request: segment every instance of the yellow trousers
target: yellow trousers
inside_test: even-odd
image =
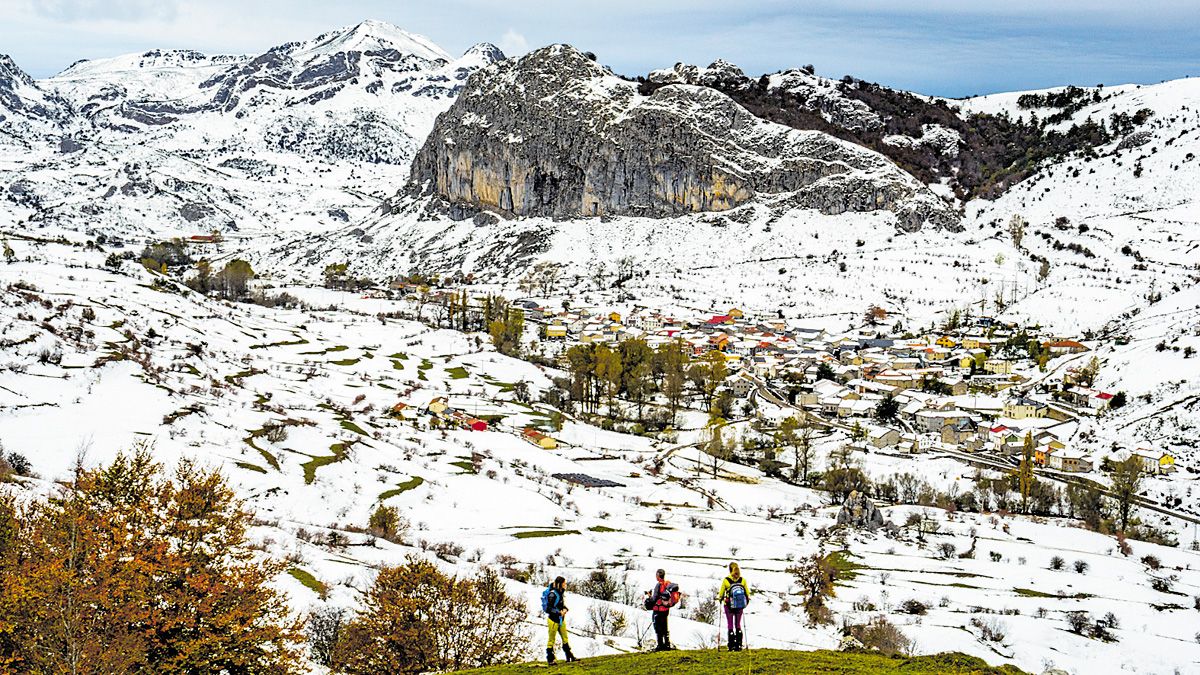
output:
[[[561,636],[562,642],[565,645],[569,644],[569,639],[568,632],[565,625],[565,618],[561,623],[548,618],[547,620],[548,626],[548,636],[547,649],[554,649],[556,642],[556,634]]]

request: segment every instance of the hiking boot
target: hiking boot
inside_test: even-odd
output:
[[[738,631],[735,636],[736,647],[736,651],[741,651],[743,647],[743,633],[740,631]]]
[[[568,644],[564,644],[563,648],[565,656],[565,660],[568,662],[574,662],[579,660],[573,654]]]
[[[736,651],[736,634],[734,631],[730,630],[728,634],[727,647],[727,651]]]
[[[556,661],[554,650],[553,648],[547,648],[546,653],[546,658],[548,665],[554,665]]]

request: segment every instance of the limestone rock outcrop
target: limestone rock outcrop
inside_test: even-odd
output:
[[[958,215],[923,185],[878,153],[820,132],[799,130],[761,120],[721,92],[704,86],[677,84],[661,87],[648,96],[639,95],[637,83],[616,76],[590,56],[565,45],[555,45],[491,65],[472,75],[456,102],[442,115],[414,161],[407,190],[411,194],[440,196],[462,215],[465,207],[511,215],[568,218],[621,215],[660,217],[731,209],[762,195],[788,195],[788,207],[816,209],[829,215],[850,211],[891,210],[899,226],[912,231],[927,225],[957,229]]]
[[[852,527],[874,531],[884,525],[884,519],[882,513],[868,497],[856,491],[849,495],[838,514],[837,525],[848,525]]]

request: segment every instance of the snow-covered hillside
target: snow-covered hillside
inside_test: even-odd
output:
[[[223,469],[257,515],[254,539],[320,584],[282,577],[297,613],[327,603],[355,607],[376,566],[398,562],[411,553],[437,556],[447,569],[468,572],[483,563],[510,570],[508,589],[529,603],[531,625],[537,625],[538,581],[561,573],[579,581],[603,565],[616,577],[621,596],[611,603],[574,595],[572,621],[577,651],[586,655],[631,649],[648,628],[644,613],[634,607],[656,567],[665,567],[691,598],[673,620],[672,638],[683,647],[711,645],[716,628],[693,613],[719,582],[726,560],[740,559],[758,592],[746,621],[752,645],[832,649],[840,639],[837,629],[807,627],[788,567],[810,552],[846,551],[857,575],[842,581],[832,608],[851,622],[887,611],[923,653],[955,649],[1036,672],[1052,665],[1072,671],[1182,672],[1200,662],[1189,597],[1200,593],[1195,552],[1134,542],[1131,556],[1122,555],[1111,538],[1056,521],[900,506],[884,509],[894,523],[934,522],[888,535],[832,529],[837,513],[824,494],[786,484],[747,467],[728,463],[713,476],[691,442],[703,415],[691,416],[673,443],[606,431],[568,417],[556,435],[560,447],[547,451],[520,438],[523,427],[546,423],[554,410],[536,400],[557,372],[497,354],[476,337],[379,316],[407,304],[318,289],[280,287],[319,309],[271,309],[204,298],[132,262],[106,270],[105,256],[68,231],[60,241],[9,240],[21,262],[1,266],[4,360],[0,381],[0,439],[6,451],[26,454],[40,478],[22,483],[31,490],[49,490],[79,457],[98,464],[136,443],[149,443],[162,462],[190,456]],[[970,488],[972,474],[954,459],[872,453],[855,457],[874,477],[909,471],[942,488]],[[455,407],[491,422],[483,432],[433,429],[419,410],[443,395]],[[379,503],[397,506],[411,527],[399,544],[374,540],[358,531]],[[1068,632],[1067,615],[1077,611],[1118,617],[1112,644]],[[631,627],[620,635],[588,634],[593,605],[624,612]],[[620,484],[612,488],[583,488],[555,475],[582,474]],[[816,463],[823,466],[841,441],[837,433],[822,440]],[[517,401],[517,382],[527,383],[534,404]],[[897,611],[910,600],[926,607],[921,615]],[[1163,571],[1146,570],[1144,556],[1155,556]],[[1055,555],[1067,560],[1066,570],[1048,569]],[[411,406],[395,416],[390,412],[398,401]],[[1170,576],[1166,592],[1149,587]]]

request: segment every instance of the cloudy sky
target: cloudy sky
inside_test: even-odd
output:
[[[751,75],[811,63],[824,75],[839,77],[845,74],[926,93],[953,96],[1060,85],[1158,81],[1200,75],[1200,0],[733,0],[426,0],[0,0],[0,49],[37,78],[51,75],[77,60],[162,48],[189,48],[209,52],[258,53],[283,42],[303,39],[372,17],[430,37],[455,54],[478,42],[491,41],[511,55],[554,42],[567,42],[593,52],[619,72],[635,75],[680,61],[705,64],[718,57],[734,61]]]

